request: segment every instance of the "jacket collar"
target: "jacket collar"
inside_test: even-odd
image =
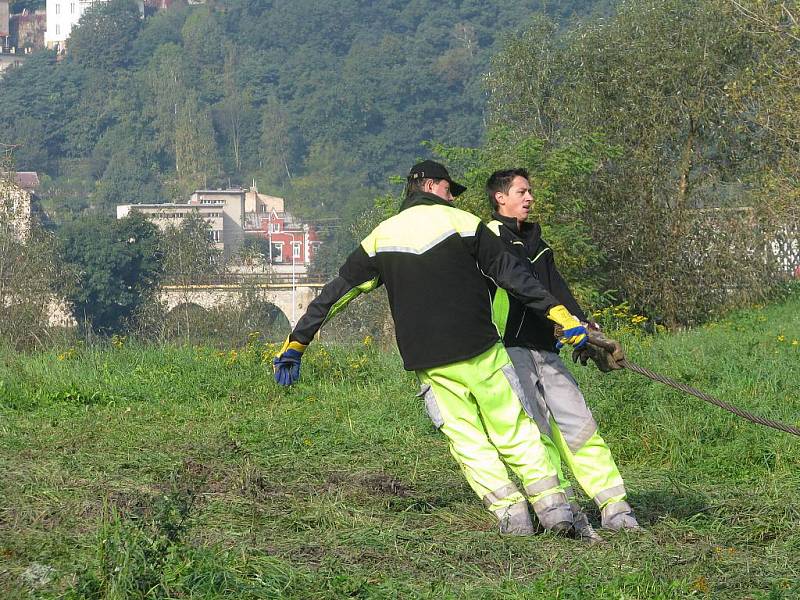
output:
[[[492,211],[492,219],[499,221],[504,225],[516,233],[520,231],[520,229],[518,226],[518,222],[516,218],[504,216],[500,214],[496,211]]]
[[[445,200],[436,195],[424,192],[413,192],[402,204],[400,208],[400,212],[414,206],[423,205],[435,205],[452,206],[452,203]]]
[[[538,242],[541,237],[541,227],[539,223],[535,222],[525,222],[518,224],[517,218],[503,216],[496,211],[492,211],[492,219],[499,221],[509,229],[515,236],[520,237],[529,241],[533,241]]]

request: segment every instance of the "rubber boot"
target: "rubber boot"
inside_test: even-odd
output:
[[[605,540],[596,532],[590,523],[585,512],[583,512],[578,504],[574,502],[570,504],[573,514],[573,527],[571,532],[574,538],[590,545],[605,544]]]
[[[504,535],[514,535],[518,536],[527,535],[531,535],[535,533],[531,518],[526,501],[522,501],[493,511],[499,522],[499,532]]]
[[[569,531],[573,525],[573,515],[566,496],[563,492],[558,492],[544,497],[534,503],[533,507],[540,524],[545,530],[557,533],[564,533]]]
[[[605,506],[601,509],[601,528],[617,531],[623,530],[637,530],[641,529],[634,515],[631,507],[625,500],[613,502]]]

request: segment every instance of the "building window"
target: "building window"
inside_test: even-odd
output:
[[[55,6],[55,14],[60,14],[60,4],[57,3]]]
[[[70,13],[73,14],[75,13],[75,3],[71,3],[70,6]]]
[[[280,223],[271,223],[270,226],[270,231],[273,233],[280,232]]]
[[[56,35],[60,35],[60,26],[61,25],[57,24],[55,26],[55,31]]]
[[[292,242],[292,254],[294,258],[299,258],[301,255],[301,242]]]
[[[216,243],[220,243],[222,238],[222,232],[217,230],[213,230],[211,233],[213,241]]]
[[[273,262],[282,262],[283,258],[283,242],[274,242],[273,245],[275,250],[275,254],[273,258]]]

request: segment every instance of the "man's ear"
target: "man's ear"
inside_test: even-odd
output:
[[[496,191],[494,194],[494,199],[497,206],[503,206],[505,205],[505,201],[503,197],[504,195],[502,191]]]

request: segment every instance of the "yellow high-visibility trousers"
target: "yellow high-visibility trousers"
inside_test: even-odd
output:
[[[450,452],[460,466],[470,486],[492,511],[523,501],[527,497],[537,510],[537,503],[547,503],[545,499],[554,494],[562,498],[558,474],[541,440],[536,424],[524,411],[520,398],[520,384],[506,350],[499,344],[473,358],[440,367],[417,371],[427,412],[434,424],[448,439]],[[509,477],[506,465],[520,478],[524,489],[524,497]]]

